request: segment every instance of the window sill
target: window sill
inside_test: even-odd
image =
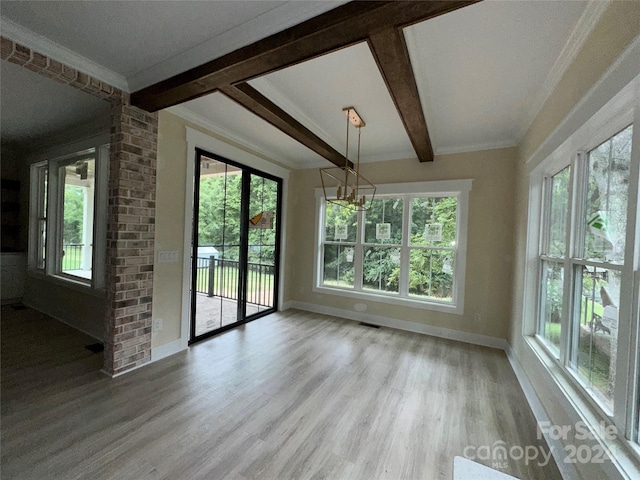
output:
[[[337,288],[333,288],[325,286],[316,286],[312,289],[314,293],[323,294],[334,295],[357,299],[421,309],[460,315],[463,315],[463,305],[447,304],[430,301],[428,302],[404,297],[400,297],[389,294],[380,294],[358,291],[354,291]]]
[[[576,372],[563,366],[558,356],[558,352],[554,352],[552,348],[546,344],[542,337],[536,335],[532,340],[535,345],[540,351],[538,356],[545,355],[549,361],[553,363],[558,372],[565,380],[571,384],[574,390],[578,392],[585,401],[589,403],[594,410],[602,419],[612,419],[612,413],[609,407],[605,405],[605,401],[598,398],[590,393],[590,387],[584,383],[582,379],[578,376]]]
[[[526,343],[547,373],[562,393],[566,401],[585,424],[589,426],[589,430],[595,440],[602,446],[614,465],[620,472],[624,472],[630,478],[640,478],[640,447],[633,442],[624,437],[612,423],[609,417],[595,401],[589,397],[574,377],[561,366],[559,362],[535,336],[524,336]],[[615,429],[615,435],[611,435],[608,431],[604,434],[602,424]]]
[[[105,298],[105,290],[93,288],[91,285],[80,280],[76,280],[73,278],[65,276],[47,275],[43,272],[38,270],[28,269],[26,274],[30,277],[35,279],[71,289],[79,292],[99,298]]]

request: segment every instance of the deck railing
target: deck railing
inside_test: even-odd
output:
[[[196,292],[212,297],[216,296],[234,300],[238,300],[239,266],[239,261],[216,259],[213,255],[208,258],[197,258]],[[273,306],[273,282],[275,271],[275,266],[256,263],[248,263],[247,298],[248,303],[269,307]]]
[[[62,271],[77,270],[81,269],[83,250],[84,244],[63,244]]]

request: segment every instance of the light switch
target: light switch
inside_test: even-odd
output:
[[[158,263],[176,263],[178,260],[178,251],[160,251],[162,252],[158,252]]]

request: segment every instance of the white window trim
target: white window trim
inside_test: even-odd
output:
[[[457,238],[457,246],[454,279],[455,277],[453,302],[441,302],[431,299],[420,299],[412,297],[399,297],[393,293],[375,293],[328,287],[323,285],[321,275],[323,261],[321,257],[323,239],[320,221],[323,217],[324,192],[322,188],[315,189],[316,203],[313,286],[311,290],[315,293],[334,295],[356,299],[365,300],[461,315],[464,313],[464,304],[466,277],[466,263],[469,196],[472,186],[473,179],[387,184],[377,185],[376,195],[401,196],[413,195],[440,196],[454,196],[458,197]],[[408,255],[403,255],[402,271],[408,271]],[[355,270],[356,283],[362,277],[361,267]],[[408,238],[408,226],[403,224],[403,238]],[[356,245],[361,245],[360,238],[361,232],[358,228]],[[336,195],[335,189],[328,189],[327,193]]]
[[[62,285],[67,285],[80,290],[103,290],[105,284],[107,211],[108,195],[109,135],[98,135],[88,139],[53,149],[38,155],[30,166],[29,221],[28,258],[28,272],[32,275],[43,277]],[[55,208],[59,206],[60,201],[57,183],[57,169],[67,161],[90,150],[95,150],[95,173],[96,177],[94,199],[92,279],[85,279],[57,271],[60,249],[54,244],[59,241],[58,234],[61,228],[59,215]],[[39,188],[32,188],[38,183],[38,173],[45,165],[48,170],[48,181],[47,196],[45,262],[44,269],[38,268],[37,261],[38,230],[37,225],[40,195]]]
[[[632,471],[632,464],[640,458],[640,448],[632,439],[634,426],[638,419],[633,416],[633,409],[638,393],[637,379],[631,374],[639,368],[638,337],[638,326],[633,324],[634,319],[618,331],[617,377],[626,379],[617,383],[613,400],[615,408],[614,416],[610,416],[600,403],[587,392],[582,383],[567,366],[568,345],[567,312],[562,316],[567,320],[563,323],[560,358],[556,359],[554,353],[538,335],[540,280],[540,249],[547,219],[543,219],[544,187],[547,178],[569,165],[577,165],[576,158],[593,149],[630,124],[634,124],[632,159],[630,177],[628,223],[636,228],[628,228],[626,250],[635,248],[633,238],[640,239],[640,211],[637,198],[640,161],[640,76],[638,76],[612,97],[610,101],[579,127],[543,161],[530,172],[529,187],[528,218],[522,333],[527,343],[579,414],[594,426],[599,420],[615,425],[620,434],[612,441],[599,435],[600,431],[596,428],[594,432],[597,439],[611,453],[613,461],[624,471]],[[621,302],[630,316],[629,308],[638,313],[640,281],[640,256],[637,251],[631,267],[624,268],[629,273],[621,280],[627,284],[626,292],[631,292],[632,301]],[[569,250],[571,243],[567,243],[567,252],[562,262],[565,266],[565,273],[575,263]],[[568,222],[575,225],[575,210],[570,203]],[[565,293],[571,295],[566,286],[569,275],[565,274]],[[572,167],[571,185],[573,189],[575,171]],[[624,318],[622,308],[619,317]]]

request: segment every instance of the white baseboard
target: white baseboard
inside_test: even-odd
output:
[[[293,301],[285,301],[287,302],[283,302],[280,308],[281,311],[284,311],[294,307],[292,307],[292,305]]]
[[[302,310],[334,316],[356,321],[428,335],[478,345],[504,350],[508,346],[506,339],[439,327],[381,316],[363,312],[350,311],[327,306],[295,301],[286,302],[288,308],[296,308]]]
[[[180,338],[175,340],[152,348],[151,355],[151,362],[154,362],[182,351],[186,350],[186,347],[183,346]]]
[[[527,377],[523,368],[514,352],[509,344],[507,344],[506,353],[508,359],[530,407],[538,424],[545,422],[549,424],[551,423],[550,419]],[[556,464],[563,478],[568,479],[580,478],[573,464],[564,461],[566,454],[565,446],[559,439],[555,439],[549,436],[549,430],[544,430],[543,434],[549,448],[550,448]]]
[[[136,366],[116,374],[112,374],[103,369],[99,370],[102,371],[100,372],[111,378],[114,378],[122,376],[130,373],[136,370],[147,366],[151,364],[153,362],[149,361]]]
[[[179,352],[187,349],[181,345],[181,339],[178,339],[156,347],[152,347],[150,361],[116,374],[112,374],[102,369],[101,372],[110,377],[115,378],[132,372],[136,370],[150,365],[150,364]]]

